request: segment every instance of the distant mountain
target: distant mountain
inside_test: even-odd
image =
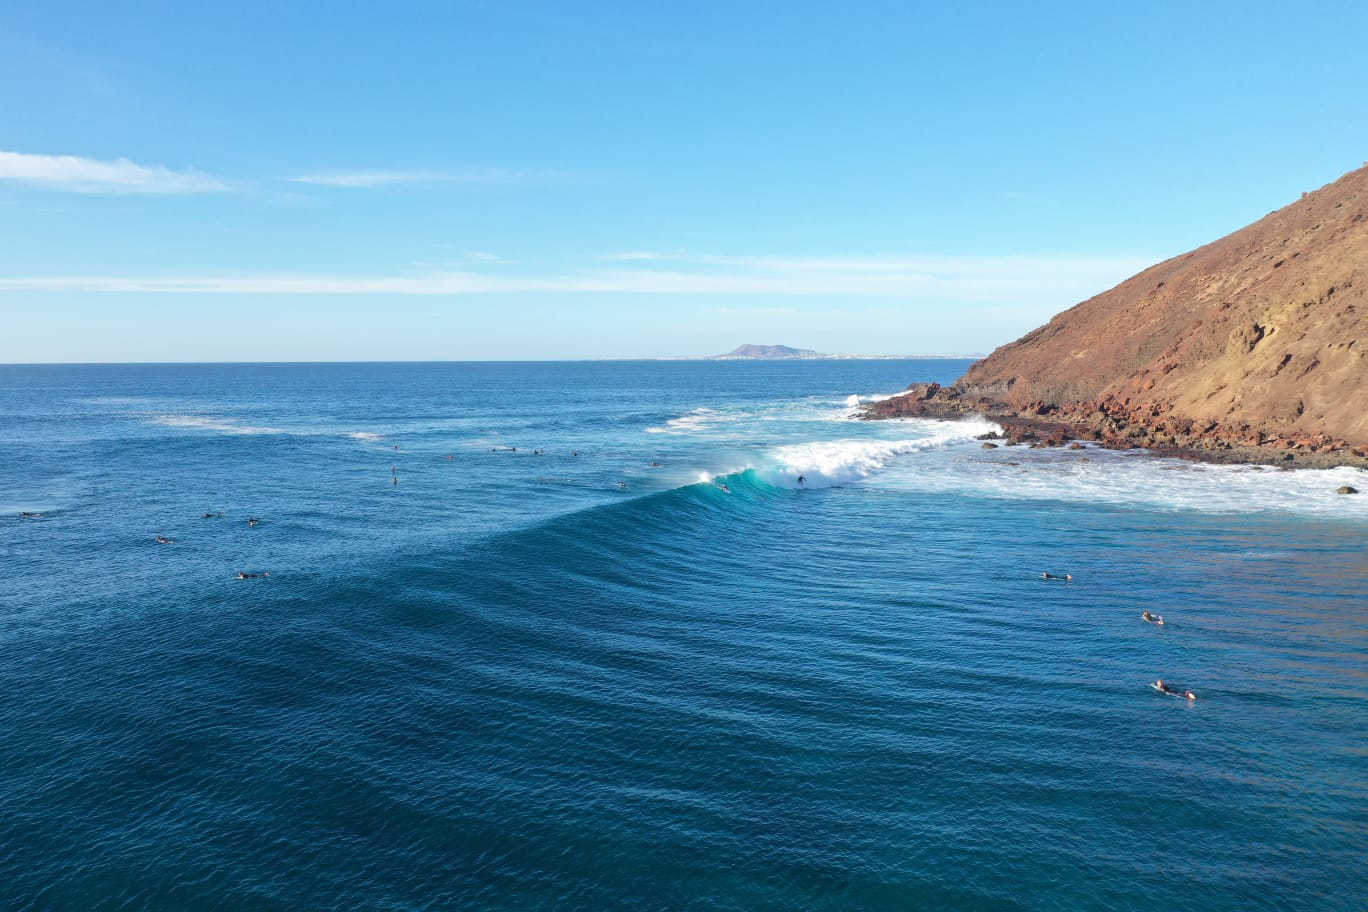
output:
[[[784,345],[767,345],[743,344],[731,352],[723,355],[714,356],[709,360],[769,360],[792,359],[829,359],[835,356],[804,349],[797,349]]]

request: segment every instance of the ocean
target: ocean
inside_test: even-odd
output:
[[[953,381],[968,361],[882,361],[0,366],[0,908],[8,910],[1351,910],[1368,906],[1368,472],[1196,465],[1136,452],[981,446],[987,421],[853,421],[857,404],[921,381]],[[1198,696],[1194,702],[1149,687],[1158,677]]]

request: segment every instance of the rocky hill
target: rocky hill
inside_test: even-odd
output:
[[[1365,166],[1230,235],[1155,266],[1071,309],[977,363],[951,388],[920,386],[907,395],[877,404],[868,417],[976,411],[1057,426],[1045,438],[1066,434],[1109,443],[1220,454],[1239,459],[1303,462],[1305,454],[1319,454],[1318,462],[1360,463],[1368,453],[1368,170]]]

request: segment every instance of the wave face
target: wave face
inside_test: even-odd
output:
[[[1368,889],[1362,865],[1368,580],[1368,503],[1333,492],[1342,483],[1368,490],[1362,474],[1197,466],[1124,453],[980,448],[987,423],[849,421],[853,405],[916,380],[953,380],[962,363],[830,362],[0,368],[0,443],[13,470],[0,474],[0,846],[0,908],[940,909],[1352,909]],[[1154,693],[1156,677],[1198,692],[1194,704]],[[1165,615],[1162,629],[1139,620],[1144,609]]]

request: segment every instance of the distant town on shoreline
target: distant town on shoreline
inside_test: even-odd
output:
[[[834,354],[776,344],[742,344],[729,353],[711,356],[662,358],[655,360],[709,360],[714,361],[737,360],[922,360],[936,359],[951,360],[976,359],[983,357],[983,353],[946,355],[882,354]]]

